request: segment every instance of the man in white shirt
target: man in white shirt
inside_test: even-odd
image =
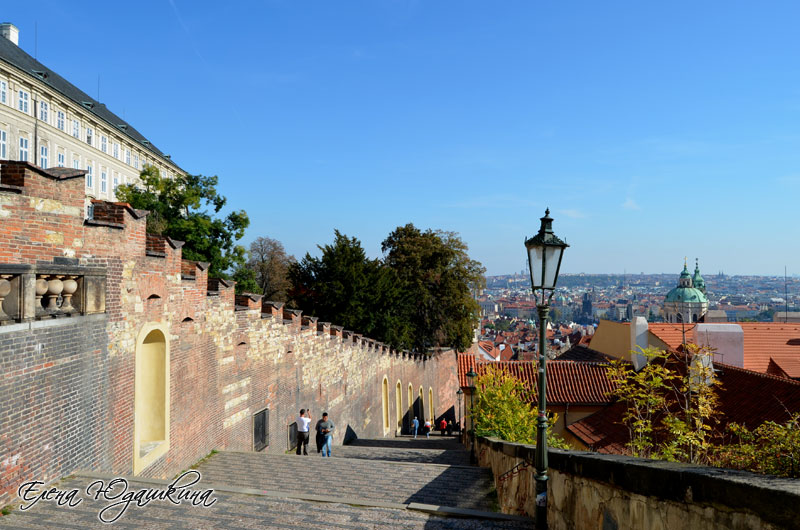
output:
[[[307,447],[309,440],[309,426],[311,421],[310,412],[307,413],[305,409],[301,409],[300,414],[296,420],[297,428],[297,445],[296,454],[301,456],[301,446],[304,455],[308,456]]]

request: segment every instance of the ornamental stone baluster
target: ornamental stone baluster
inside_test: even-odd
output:
[[[46,311],[51,314],[59,313],[60,309],[57,304],[57,301],[63,290],[62,275],[51,276],[51,278],[47,282],[48,289],[46,294],[47,298],[47,304]]]
[[[43,275],[37,275],[35,286],[35,296],[36,300],[35,307],[36,316],[39,316],[45,314],[45,310],[42,301],[43,296],[47,293],[48,289],[48,283]]]
[[[4,312],[3,308],[3,302],[5,298],[11,291],[11,285],[10,281],[11,275],[4,274],[0,276],[0,320],[9,318],[9,315]]]
[[[71,313],[76,311],[76,308],[72,304],[72,298],[77,289],[78,285],[76,279],[79,277],[69,275],[63,282],[63,289],[62,296],[63,298],[61,306],[61,311],[65,313]]]

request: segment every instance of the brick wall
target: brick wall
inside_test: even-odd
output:
[[[83,177],[59,178],[28,163],[2,163],[0,186],[0,264],[40,264],[62,257],[77,258],[77,265],[103,268],[106,274],[105,313],[99,316],[78,316],[0,326],[0,361],[5,375],[0,390],[12,399],[0,406],[0,505],[6,504],[24,480],[52,480],[81,468],[127,475],[132,473],[135,416],[136,346],[146,326],[157,325],[166,330],[170,358],[169,451],[141,472],[148,477],[170,477],[215,449],[252,449],[252,414],[269,407],[270,452],[284,452],[287,447],[287,430],[301,408],[310,408],[315,419],[326,409],[338,427],[335,441],[340,444],[347,431],[360,437],[394,436],[397,417],[395,387],[401,381],[401,418],[407,422],[407,386],[412,383],[415,401],[422,386],[427,417],[429,388],[434,395],[434,415],[455,418],[454,401],[458,387],[455,353],[444,351],[431,357],[396,351],[366,338],[264,302],[257,296],[235,298],[233,283],[208,278],[206,264],[182,260],[180,242],[146,236],[146,215],[120,203],[94,203],[96,219],[84,221]],[[382,381],[388,378],[389,431],[383,428]]]

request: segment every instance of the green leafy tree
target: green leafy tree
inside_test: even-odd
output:
[[[741,469],[794,478],[800,478],[800,413],[794,413],[785,424],[769,421],[765,422],[753,431],[749,430],[746,426],[734,423],[728,424],[727,429],[732,438],[729,442],[716,448],[712,460],[713,465],[730,468]]]
[[[473,331],[478,324],[479,306],[473,296],[474,291],[485,285],[484,268],[476,261],[469,259],[467,246],[455,233],[429,230],[423,232],[410,223],[394,230],[382,243],[386,266],[394,272],[403,294],[402,308],[404,321],[411,329],[411,347],[418,351],[425,351],[433,347],[452,347],[464,352],[472,343]]]
[[[119,200],[130,204],[133,208],[148,210],[147,233],[161,234],[185,242],[182,250],[184,259],[210,262],[210,276],[227,277],[237,265],[244,263],[245,248],[235,243],[242,237],[249,224],[249,218],[243,210],[231,212],[223,218],[217,217],[227,200],[216,192],[217,176],[189,175],[179,175],[173,178],[163,178],[155,166],[145,165],[140,174],[141,184],[120,185],[116,192]]]
[[[397,281],[392,270],[383,267],[380,261],[367,258],[359,240],[345,236],[336,230],[333,244],[320,246],[321,256],[316,258],[308,254],[300,261],[290,265],[289,270],[291,304],[309,314],[387,343],[400,349],[410,342],[409,327],[403,322],[398,313],[401,297]]]
[[[515,443],[536,444],[537,412],[533,405],[536,401],[534,392],[527,388],[521,380],[504,370],[490,366],[485,366],[476,380],[476,386],[472,411],[476,435],[494,437]],[[570,448],[566,441],[554,432],[552,428],[557,420],[555,415],[549,422],[547,441],[549,447],[566,449]]]

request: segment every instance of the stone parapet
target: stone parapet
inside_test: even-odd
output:
[[[614,455],[550,449],[548,453],[549,467],[548,496],[548,525],[551,530],[588,528],[649,529],[697,528],[722,530],[731,528],[754,529],[800,528],[800,481],[733,470]],[[476,449],[480,465],[492,468],[502,512],[535,516],[535,446],[507,442],[493,438],[478,437]]]

